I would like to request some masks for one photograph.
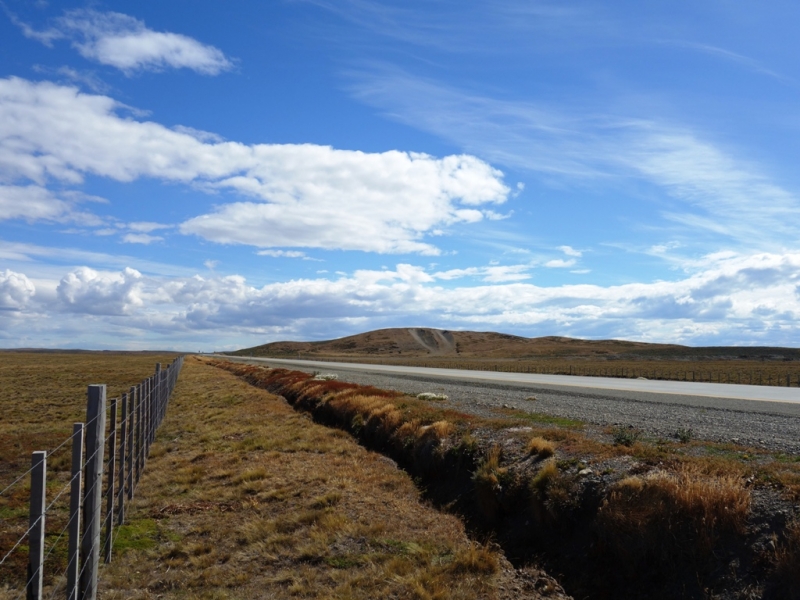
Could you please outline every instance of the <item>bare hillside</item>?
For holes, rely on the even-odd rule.
[[[683,347],[612,340],[597,341],[558,337],[527,338],[494,332],[451,331],[428,328],[393,328],[373,331],[333,340],[314,342],[281,341],[241,350],[234,354],[261,356],[324,357],[413,357],[518,358],[552,356],[583,356],[638,353],[656,350],[680,352]]]
[[[332,340],[309,342],[281,341],[244,349],[231,353],[237,355],[303,358],[353,359],[368,358],[395,360],[422,358],[441,359],[454,358],[469,359],[514,360],[548,358],[597,358],[716,359],[745,359],[800,360],[800,349],[768,347],[691,347],[672,344],[656,344],[616,340],[586,340],[555,336],[529,338],[494,332],[452,331],[429,328],[391,328],[377,330]]]

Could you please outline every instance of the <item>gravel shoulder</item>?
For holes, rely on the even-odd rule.
[[[588,391],[584,388],[549,385],[507,384],[480,382],[464,382],[452,379],[358,371],[325,367],[322,371],[336,374],[340,380],[404,392],[413,395],[425,392],[444,394],[449,398],[445,404],[459,411],[490,417],[510,409],[571,419],[585,422],[594,436],[604,436],[603,428],[610,426],[634,427],[643,431],[646,436],[669,439],[679,430],[692,430],[693,437],[716,442],[729,442],[791,454],[800,454],[800,406],[792,404],[750,401],[611,390]],[[224,357],[229,360],[269,365],[269,359],[250,360],[237,357]],[[308,372],[321,369],[274,363],[273,365]]]

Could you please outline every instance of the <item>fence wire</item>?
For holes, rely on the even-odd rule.
[[[120,473],[124,464],[130,463],[141,466],[136,469],[138,475],[143,468],[147,458],[146,454],[164,411],[164,405],[153,406],[154,399],[163,403],[168,401],[178,376],[171,369],[180,370],[183,361],[181,357],[171,363],[162,373],[162,377],[154,381],[146,393],[143,384],[148,378],[132,388],[136,391],[128,394],[128,408],[93,453],[82,460],[84,466],[106,448],[111,438],[120,439],[120,450],[124,447],[128,452],[119,451]],[[74,481],[83,475],[83,470],[72,475],[46,507],[42,515],[38,516],[0,561],[0,567],[7,561],[72,485]],[[25,596],[29,587],[42,569],[77,516],[82,513],[82,507],[79,512],[71,515],[45,554],[42,563],[26,582],[18,598]],[[120,497],[126,492],[127,472],[120,476],[118,488],[109,486],[100,498]],[[115,525],[112,517],[110,534],[103,536],[105,540],[100,551],[104,555],[109,544],[113,547],[119,533],[119,524]],[[0,497],[26,478],[36,468],[32,466],[0,491]],[[53,455],[82,432],[74,432],[51,450],[46,451],[46,457]],[[68,570],[67,566],[53,584],[50,600],[60,590]],[[101,525],[108,518],[109,510],[101,504],[99,509]],[[82,579],[85,571],[91,562],[84,557],[83,564],[78,576],[78,582]],[[83,434],[99,418],[98,414],[84,424]],[[90,557],[97,546],[98,538],[94,538],[88,552]],[[104,463],[103,473],[108,473],[111,462],[111,456]],[[97,483],[85,481],[83,494]],[[120,397],[115,399],[119,410],[122,403]],[[138,481],[135,476],[131,486],[134,490]],[[121,428],[127,427],[126,435],[121,437]],[[106,412],[112,409],[109,402]],[[139,412],[143,410],[148,411],[146,415]],[[110,451],[116,453],[116,448]]]

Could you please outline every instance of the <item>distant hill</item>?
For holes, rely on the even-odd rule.
[[[800,349],[771,347],[694,347],[613,340],[586,340],[555,336],[528,338],[493,332],[451,331],[429,328],[392,328],[377,330],[332,340],[309,342],[280,341],[235,351],[228,354],[292,358],[334,358],[350,359],[364,357],[392,359],[446,357],[501,359],[515,359],[557,357],[577,357],[706,358],[735,358],[800,360]]]

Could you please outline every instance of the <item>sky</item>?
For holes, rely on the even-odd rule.
[[[209,350],[237,349],[278,340],[321,340],[387,327],[421,327],[702,345],[800,345],[800,168],[800,39],[796,34],[800,3],[779,0],[758,4],[740,1],[400,0],[175,0],[157,3],[1,0],[0,5],[0,347]]]

